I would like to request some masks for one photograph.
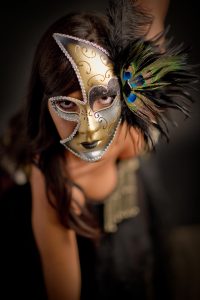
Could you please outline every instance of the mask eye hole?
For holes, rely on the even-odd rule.
[[[93,106],[93,110],[96,111],[106,108],[110,106],[111,106],[114,101],[116,97],[116,95],[112,95],[110,96],[103,96],[99,97],[94,101]]]
[[[58,100],[56,103],[57,108],[62,111],[65,112],[69,112],[78,113],[79,111],[79,109],[77,105],[73,102],[69,100]]]

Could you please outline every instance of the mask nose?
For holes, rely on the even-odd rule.
[[[85,141],[89,143],[94,141],[95,137],[95,133],[100,129],[100,124],[98,118],[94,116],[96,115],[94,113],[91,109],[87,109],[83,111],[81,111],[80,116],[80,126],[78,131],[80,135],[85,135]]]

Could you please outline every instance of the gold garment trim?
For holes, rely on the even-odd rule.
[[[134,217],[139,214],[140,210],[138,205],[137,194],[137,188],[136,171],[139,166],[139,159],[130,159],[128,160],[124,160],[119,162],[118,169],[118,181],[117,186],[113,193],[106,199],[104,206],[104,231],[110,233],[117,232],[118,224],[124,220],[129,218]]]

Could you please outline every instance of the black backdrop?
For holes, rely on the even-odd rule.
[[[12,114],[16,111],[26,94],[26,88],[34,51],[40,37],[49,25],[59,17],[72,10],[82,9],[99,10],[104,10],[109,0],[92,1],[86,0],[68,0],[46,1],[30,0],[22,5],[21,2],[7,2],[1,5],[1,47],[0,60],[1,82],[0,81],[1,93],[0,101],[1,107],[0,134],[6,126],[7,122]],[[177,43],[183,42],[192,45],[191,56],[191,61],[195,64],[200,61],[199,52],[200,54],[200,40],[199,35],[200,25],[198,11],[195,0],[171,0],[170,6],[167,18],[166,23],[171,25],[170,34],[173,35]],[[199,128],[199,117],[200,107],[197,96],[197,101],[193,108],[192,116],[191,120],[182,124],[179,128],[175,130],[175,135],[181,135],[194,127],[195,129]]]

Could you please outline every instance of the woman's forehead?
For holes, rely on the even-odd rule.
[[[66,95],[68,97],[75,98],[81,100],[83,96],[82,97],[82,93],[81,90],[78,90],[74,91]]]

